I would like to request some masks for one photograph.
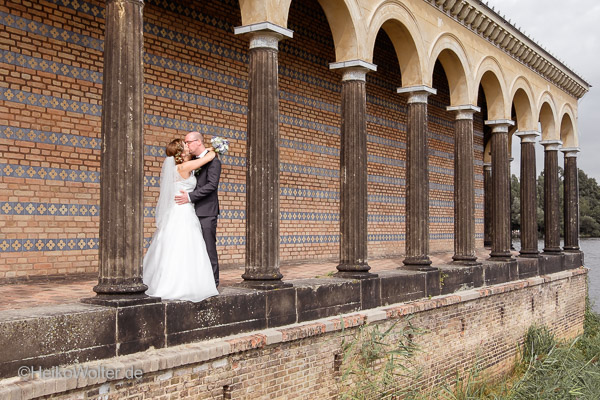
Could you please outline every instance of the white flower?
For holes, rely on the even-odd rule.
[[[228,140],[221,137],[213,137],[211,140],[212,147],[213,147],[215,152],[219,154],[226,154],[229,148],[229,142]]]

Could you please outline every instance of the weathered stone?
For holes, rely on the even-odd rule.
[[[221,336],[233,334],[254,329],[267,328],[266,315],[266,298],[265,292],[239,288],[226,288],[221,294],[198,303],[184,302],[170,302],[166,304],[166,325],[167,345],[171,346]]]
[[[246,206],[246,236],[245,269],[243,286],[261,289],[290,286],[281,281],[279,250],[280,187],[279,124],[278,42],[281,37],[278,33],[267,31],[253,33],[250,39],[247,133]]]
[[[554,254],[545,252],[540,255],[539,262],[539,269],[541,275],[546,275],[562,271],[565,269],[565,264],[564,262],[565,258],[563,254]]]
[[[544,225],[545,229],[544,236],[544,253],[559,254],[563,251],[560,246],[559,197],[558,168],[558,148],[560,141],[553,140],[541,141],[545,148],[544,155]]]
[[[147,287],[142,281],[144,194],[143,88],[143,0],[107,0],[106,5],[106,17],[102,101],[102,149],[101,166],[102,180],[100,190],[100,216],[99,283],[93,288],[97,294],[125,295],[138,294],[142,297]]]
[[[537,201],[536,168],[535,139],[539,134],[536,132],[524,132],[516,135],[521,136],[521,159],[520,174],[521,178],[520,189],[520,201],[521,207],[520,211],[521,221],[521,246],[520,253],[521,257],[537,257],[539,253],[538,248]]]
[[[117,311],[117,341],[119,344],[119,355],[129,354],[146,350],[150,347],[161,348],[166,346],[165,329],[164,325],[166,304],[162,303],[119,308]]]
[[[360,282],[341,279],[308,279],[306,280],[297,280],[293,281],[297,294],[298,322],[307,321],[359,310],[361,306],[361,301]]]
[[[31,366],[35,368],[48,368],[52,366],[80,361],[111,357],[116,355],[116,337],[115,333],[116,321],[114,309],[110,309],[79,304],[54,306],[2,312],[0,320],[0,377],[15,376],[20,366]]]
[[[518,268],[518,279],[523,279],[531,277],[538,276],[539,274],[539,261],[537,257],[532,258],[521,256],[517,258]]]
[[[494,285],[512,281],[518,279],[518,265],[515,259],[508,261],[490,261],[490,260],[483,262],[483,272],[485,285]]]
[[[482,286],[483,282],[483,269],[482,265],[465,266],[447,265],[439,265],[437,266],[440,270],[440,280],[441,294],[447,294]]]
[[[346,278],[366,278],[372,276],[368,263],[367,238],[367,140],[365,75],[367,70],[363,68],[350,68],[345,71],[342,84],[341,131],[340,160],[340,262],[336,276]]]
[[[384,271],[379,274],[381,281],[381,305],[385,305],[408,301],[426,297],[427,290],[426,285],[427,274],[422,272],[400,269],[393,271]]]

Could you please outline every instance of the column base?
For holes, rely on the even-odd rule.
[[[377,277],[377,274],[373,274],[368,272],[371,268],[367,263],[357,263],[353,264],[347,263],[342,263],[335,267],[339,271],[332,276],[341,278],[356,279],[364,279]]]
[[[270,290],[288,288],[293,287],[292,283],[285,282],[281,280],[245,280],[232,286],[237,287],[259,290]]]
[[[482,265],[480,264],[482,263],[477,261],[477,257],[473,256],[453,255],[451,265],[460,266],[467,266]]]
[[[138,282],[101,282],[94,286],[93,291],[100,295],[106,295],[110,296],[123,295],[125,296],[130,295],[143,294],[149,287],[139,280]]]
[[[551,255],[557,255],[562,254],[562,248],[558,246],[553,246],[551,247],[545,247],[543,250],[543,252]]]
[[[339,270],[338,272],[333,274],[333,276],[337,278],[352,279],[367,279],[374,278],[378,277],[378,275],[367,271],[355,271],[343,270]]]
[[[135,294],[131,295],[123,294],[99,294],[94,297],[80,299],[81,303],[113,307],[124,307],[137,305],[158,303],[161,302],[161,298],[157,297],[153,297],[143,294]]]
[[[513,257],[511,252],[491,252],[489,257],[488,260],[491,261],[512,261],[516,260]]]
[[[573,253],[577,253],[581,252],[581,250],[579,246],[565,246],[564,248],[563,246],[563,251],[566,252]]]
[[[528,258],[538,258],[540,253],[539,252],[538,250],[524,250],[522,249],[519,253],[519,257]]]
[[[436,271],[439,269],[431,266],[432,263],[428,256],[418,256],[414,257],[406,257],[403,261],[404,266],[399,269],[424,272],[431,271]]]

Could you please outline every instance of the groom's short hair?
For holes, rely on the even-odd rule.
[[[200,132],[194,131],[195,132],[190,132],[195,140],[199,140],[202,145],[204,146],[204,140],[203,136]]]

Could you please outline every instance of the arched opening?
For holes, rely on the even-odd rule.
[[[317,0],[292,1],[289,7],[288,28],[294,31],[293,39],[280,41],[279,48],[280,177],[280,258],[282,263],[308,259],[334,259],[339,257],[340,213],[339,181],[340,161],[340,132],[341,78],[339,72],[330,70],[328,65],[336,60],[334,41],[326,15]]]
[[[405,245],[406,141],[407,106],[405,97],[397,94],[396,88],[402,86],[401,64],[397,58],[398,50],[390,35],[403,31],[398,23],[389,22],[378,32],[373,49],[373,61],[377,66],[377,71],[368,73],[366,88],[367,95],[368,195],[368,205],[369,257],[404,254]]]
[[[563,143],[563,147],[576,147],[576,138],[574,128],[574,124],[571,117],[569,113],[565,113],[562,118],[560,130],[560,139]]]
[[[454,148],[455,144],[454,131],[455,114],[446,110],[451,104],[452,91],[449,79],[453,78],[455,87],[463,78],[458,78],[455,68],[455,60],[450,51],[441,52],[445,65],[439,58],[435,63],[433,70],[432,81],[433,88],[437,90],[437,94],[428,98],[428,135],[429,157],[429,188],[430,250],[435,251],[443,251],[452,252],[454,245]],[[447,70],[452,71],[449,76]]]

